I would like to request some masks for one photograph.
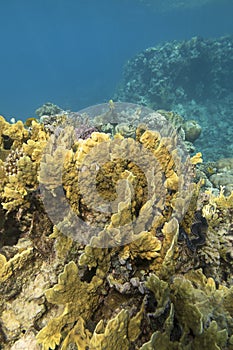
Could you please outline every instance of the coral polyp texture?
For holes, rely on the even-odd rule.
[[[208,166],[202,163],[201,152],[191,157],[188,153],[192,140],[186,141],[182,133],[167,116],[182,124],[182,118],[171,112],[155,111],[129,104],[116,104],[112,102],[76,113],[60,111],[58,115],[51,115],[51,125],[48,116],[29,124],[20,122],[11,125],[1,116],[0,123],[0,220],[0,344],[2,349],[10,350],[23,349],[131,350],[162,349],[233,349],[233,289],[232,270],[233,262],[232,233],[233,192],[225,193],[223,188],[212,190],[205,183]],[[223,161],[217,165],[223,169]]]

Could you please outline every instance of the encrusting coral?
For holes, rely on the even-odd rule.
[[[183,152],[179,137],[172,127],[151,130],[141,121],[135,129],[126,121],[125,114],[137,119],[141,111],[130,109],[123,115],[125,122],[119,121],[119,126],[107,119],[117,115],[117,108],[112,102],[108,114],[97,113],[98,127],[74,125],[67,123],[65,127],[60,122],[69,117],[68,113],[57,117],[57,130],[34,120],[29,125],[7,123],[2,116],[0,122],[0,197],[1,201],[0,216],[0,341],[1,348],[15,350],[31,343],[38,349],[118,350],[185,349],[233,349],[233,283],[231,275],[233,261],[232,242],[232,231],[233,193],[226,197],[222,191],[218,197],[202,189],[202,182],[194,183],[196,164],[202,161],[200,152],[191,158]],[[150,121],[163,125],[167,120],[156,111]],[[78,126],[87,132],[79,134]],[[52,116],[52,123],[56,123],[56,116]],[[108,128],[112,133],[101,132]]]

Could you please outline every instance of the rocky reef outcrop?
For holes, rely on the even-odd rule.
[[[115,99],[121,101],[128,101],[141,104],[152,108],[170,110],[179,114],[186,120],[194,120],[202,127],[202,133],[195,144],[202,150],[205,160],[212,161],[221,158],[230,158],[232,154],[232,116],[233,66],[233,36],[226,36],[221,38],[211,39],[206,39],[199,37],[195,37],[189,40],[167,42],[144,50],[127,62],[123,71],[123,79],[116,92]]]

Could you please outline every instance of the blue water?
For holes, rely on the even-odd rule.
[[[233,33],[233,1],[220,1],[216,4],[208,5],[187,10],[169,11],[165,13],[159,13],[135,0],[42,0],[38,1],[26,0],[1,1],[1,21],[0,40],[1,44],[0,59],[0,113],[8,118],[12,117],[23,119],[34,114],[34,110],[49,100],[65,109],[78,110],[93,104],[108,101],[112,96],[121,77],[124,63],[137,53],[146,48],[168,40],[178,39],[187,39],[197,35],[207,38],[220,36]]]

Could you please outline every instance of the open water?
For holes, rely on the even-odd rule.
[[[78,110],[93,104],[105,102],[111,98],[120,80],[125,62],[141,51],[151,46],[175,39],[179,40],[188,39],[197,35],[206,38],[217,37],[233,33],[233,1],[215,0],[203,5],[201,0],[194,0],[188,8],[170,6],[171,1],[167,0],[167,5],[164,12],[160,9],[166,1],[114,0],[46,0],[37,1],[27,0],[12,0],[10,1],[1,1],[1,23],[0,40],[1,44],[0,65],[0,113],[7,118],[25,119],[34,115],[35,110],[44,103],[50,101],[65,109]]]

